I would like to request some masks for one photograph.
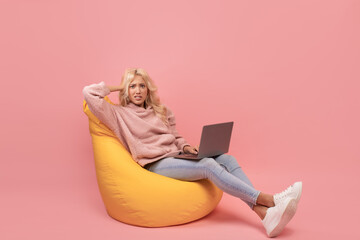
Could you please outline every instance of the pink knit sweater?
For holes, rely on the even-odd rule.
[[[113,105],[104,100],[105,96],[110,94],[110,90],[106,86],[103,81],[98,84],[94,84],[84,87],[83,94],[91,112],[102,122],[113,131],[127,150],[131,153],[133,158],[139,165],[144,166],[149,163],[153,162],[165,157],[173,156],[179,154],[185,145],[189,145],[184,138],[179,135],[176,129],[175,118],[171,110],[167,108],[167,115],[170,126],[166,126],[159,117],[157,117],[152,107],[143,108],[131,103],[124,107],[117,105]]]

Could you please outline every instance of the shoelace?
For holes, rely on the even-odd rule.
[[[280,200],[281,199],[287,197],[287,196],[292,190],[293,186],[288,187],[287,189],[280,193],[275,195],[276,198]]]

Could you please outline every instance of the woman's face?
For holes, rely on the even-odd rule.
[[[146,99],[148,91],[146,84],[142,77],[138,75],[136,75],[132,82],[129,85],[128,92],[130,101],[136,105],[140,107],[144,107],[144,102]]]

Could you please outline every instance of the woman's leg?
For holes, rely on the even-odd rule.
[[[212,158],[206,158],[196,161],[192,160],[178,159],[170,157],[171,158],[165,158],[154,163],[149,166],[148,170],[165,176],[181,180],[192,181],[203,179],[208,179],[214,183],[218,187],[225,192],[241,199],[247,203],[253,205],[257,204],[258,196],[261,193],[243,180],[231,174],[214,159]]]
[[[242,169],[235,158],[236,157],[234,157],[230,155],[224,154],[214,158],[216,162],[217,162],[227,171],[231,174],[235,176],[240,179],[253,188],[255,187],[253,185]],[[248,202],[246,202],[252,210],[254,205],[252,203]]]
[[[180,180],[193,181],[203,179],[208,179],[225,192],[234,196],[238,197],[247,203],[253,204],[253,209],[262,220],[264,226],[269,237],[273,237],[278,235],[295,214],[296,208],[296,198],[290,196],[285,198],[276,205],[275,206],[273,195],[263,193],[255,189],[251,186],[241,179],[242,175],[238,178],[230,173],[224,168],[230,168],[230,166],[225,167],[220,165],[214,158],[205,158],[198,161],[170,158],[165,158],[145,167],[150,171],[166,176]],[[287,194],[287,189],[283,194]]]
[[[253,184],[251,182],[242,169],[235,158],[236,157],[234,157],[230,155],[224,154],[214,158],[216,162],[217,162],[227,171],[231,174],[237,177],[246,183],[250,186],[254,188]],[[251,202],[246,202],[249,206],[252,209],[262,218],[264,207],[272,207],[274,206],[274,202],[273,195],[267,194],[261,192],[257,200],[257,204],[261,204],[262,205],[261,209],[260,207],[254,208],[254,204],[250,203]]]

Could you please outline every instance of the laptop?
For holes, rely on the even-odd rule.
[[[206,157],[212,157],[220,155],[228,152],[230,143],[231,135],[233,127],[233,122],[224,122],[226,123],[221,123],[209,125],[205,125],[203,128],[200,142],[199,151],[197,155],[193,154],[187,154],[181,153],[173,157],[177,158],[195,160],[199,160]]]

